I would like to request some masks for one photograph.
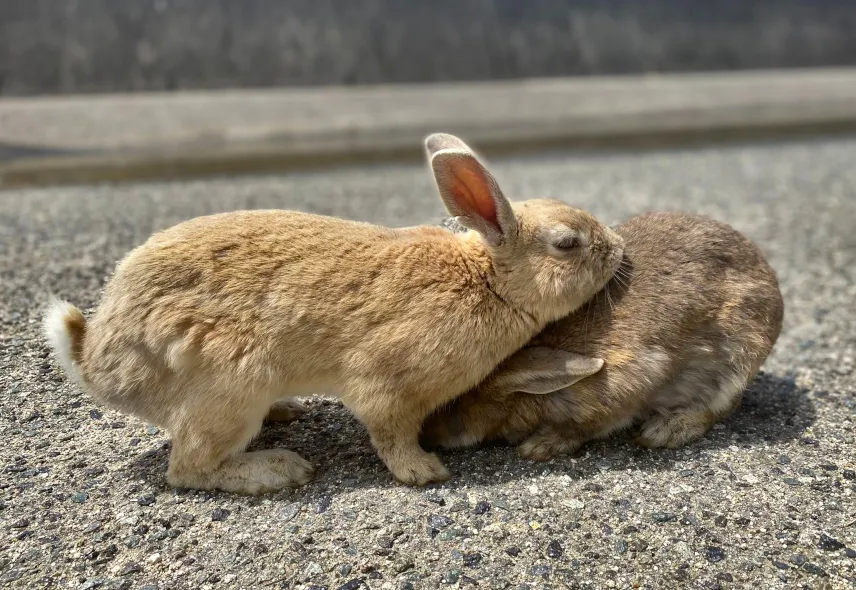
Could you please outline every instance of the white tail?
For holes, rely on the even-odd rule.
[[[44,315],[43,328],[46,338],[61,365],[68,376],[82,385],[82,377],[79,370],[75,351],[81,350],[82,339],[85,329],[85,318],[79,309],[67,302],[57,299],[53,299]]]

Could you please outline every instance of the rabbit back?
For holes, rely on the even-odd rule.
[[[472,333],[491,330],[490,322],[508,323],[508,315],[497,309],[494,315],[480,294],[485,288],[447,244],[456,237],[441,229],[398,230],[296,212],[252,211],[196,218],[160,233],[129,254],[118,266],[89,325],[83,345],[81,368],[90,391],[107,402],[153,419],[140,407],[167,407],[157,397],[157,382],[208,373],[231,377],[238,383],[287,383],[296,391],[337,389],[344,373],[384,375],[394,368],[395,375],[435,381],[461,379],[459,367],[447,363],[449,375],[443,373],[443,362],[426,362],[424,357],[445,356],[440,341],[451,351],[467,346]],[[515,326],[513,317],[510,326],[521,332],[510,337],[523,343],[534,326]],[[438,315],[456,319],[437,326]],[[423,326],[430,329],[430,335],[420,334]]]

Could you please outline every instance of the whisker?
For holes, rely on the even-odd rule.
[[[630,286],[627,281],[630,279],[630,275],[625,273],[630,273],[622,266],[620,266],[613,275],[616,280],[616,282],[626,289]]]

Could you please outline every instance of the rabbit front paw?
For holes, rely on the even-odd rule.
[[[575,452],[582,446],[582,442],[577,439],[568,437],[551,429],[545,429],[537,432],[521,443],[517,448],[519,456],[525,459],[536,461],[547,461],[561,454],[570,454]]]
[[[422,486],[432,483],[447,481],[450,477],[450,473],[436,455],[422,451],[421,453],[408,456],[406,459],[402,459],[395,462],[387,462],[388,467],[398,481],[408,485]]]
[[[300,401],[292,399],[286,399],[278,402],[271,406],[270,410],[264,419],[265,422],[272,423],[280,423],[287,424],[296,420],[306,413],[307,407]]]

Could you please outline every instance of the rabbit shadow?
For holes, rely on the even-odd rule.
[[[803,438],[804,431],[816,421],[816,410],[808,389],[798,386],[792,376],[779,376],[769,373],[760,373],[745,391],[741,405],[728,419],[716,425],[700,440],[680,449],[645,449],[632,442],[632,429],[605,439],[591,442],[575,455],[557,457],[545,463],[537,463],[519,458],[514,448],[508,444],[496,443],[477,448],[441,453],[443,460],[457,477],[445,485],[451,488],[493,484],[550,473],[567,475],[574,479],[584,480],[601,471],[635,471],[647,473],[682,469],[680,463],[706,453],[734,447],[745,448],[784,443]],[[481,467],[478,472],[468,471],[468,465],[477,464]],[[820,396],[825,392],[814,392]]]
[[[452,480],[427,488],[455,489],[491,485],[541,476],[546,472],[565,475],[583,481],[602,471],[636,471],[651,473],[675,469],[690,456],[736,446],[750,448],[755,446],[788,442],[802,437],[804,432],[816,420],[816,411],[808,390],[797,385],[792,377],[761,372],[746,390],[741,406],[724,422],[715,426],[702,440],[680,449],[645,449],[633,444],[628,433],[591,443],[575,456],[561,456],[542,464],[519,458],[513,446],[503,443],[489,443],[466,449],[440,452],[441,458],[452,474]],[[308,401],[309,412],[292,424],[267,424],[248,449],[287,448],[297,452],[315,464],[318,470],[313,481],[298,490],[281,492],[270,497],[323,505],[337,495],[360,489],[384,489],[400,487],[377,457],[364,428],[339,401],[316,398]],[[169,489],[164,477],[168,462],[170,443],[164,442],[158,447],[140,455],[127,466],[127,472],[136,480],[165,491]]]

